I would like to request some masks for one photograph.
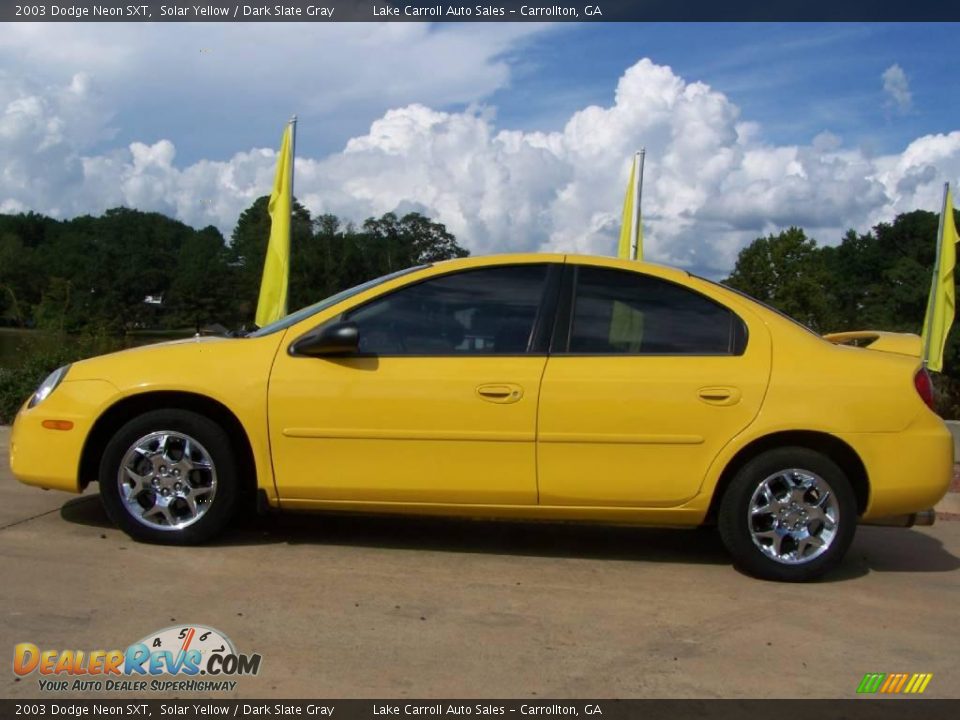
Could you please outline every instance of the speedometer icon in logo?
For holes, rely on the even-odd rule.
[[[224,657],[237,655],[236,650],[231,640],[219,630],[205,625],[195,624],[171,626],[146,636],[137,643],[136,647],[145,648],[147,653],[136,656],[135,663],[152,674],[156,673],[159,665],[168,673],[206,674],[205,669],[214,655]]]

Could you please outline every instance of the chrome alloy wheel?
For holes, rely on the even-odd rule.
[[[144,436],[133,443],[124,455],[119,468],[117,479],[121,500],[131,516],[144,525],[153,529],[171,531],[180,530],[197,522],[211,507],[217,488],[217,473],[209,452],[195,439],[183,433],[174,431],[157,431]]]
[[[748,509],[748,526],[753,543],[768,557],[780,563],[794,565],[810,562],[828,550],[837,534],[839,513],[839,506],[831,486],[817,474],[802,469],[786,469],[769,476],[758,485],[751,498]]]

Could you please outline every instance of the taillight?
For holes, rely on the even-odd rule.
[[[915,387],[919,395],[930,409],[935,411],[935,404],[934,391],[931,379],[925,368],[921,368],[916,374],[914,380]]]

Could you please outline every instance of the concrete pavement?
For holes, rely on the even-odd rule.
[[[108,523],[94,491],[78,497],[21,486],[9,476],[6,428],[0,428],[0,555],[3,603],[0,612],[0,658],[11,659],[14,643],[28,641],[47,649],[119,649],[173,623],[202,623],[225,631],[240,651],[264,656],[261,675],[241,679],[235,691],[217,697],[558,697],[852,697],[865,672],[933,672],[926,696],[959,697],[957,602],[960,598],[960,521],[942,521],[930,529],[861,528],[842,569],[823,582],[796,586],[759,582],[734,571],[713,532],[392,518],[356,518],[319,515],[258,519],[231,531],[221,543],[195,549],[137,545]],[[17,681],[9,668],[2,677],[3,697],[40,697],[36,674]]]

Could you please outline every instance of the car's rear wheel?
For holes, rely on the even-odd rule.
[[[846,475],[830,458],[807,448],[790,447],[771,450],[751,460],[738,472],[722,498],[719,513],[719,530],[723,540],[738,567],[759,578],[782,581],[804,581],[819,577],[839,564],[853,539],[857,521],[855,496]]]
[[[100,494],[107,513],[118,526],[134,539],[147,542],[186,545],[204,542],[222,530],[232,516],[237,503],[237,473],[235,456],[227,433],[216,423],[204,416],[190,411],[169,409],[149,412],[132,419],[120,428],[106,446],[99,469]]]

